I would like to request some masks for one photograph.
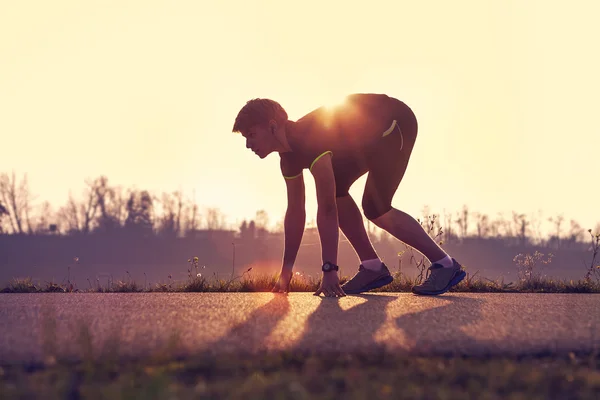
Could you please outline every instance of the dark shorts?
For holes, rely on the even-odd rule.
[[[361,176],[368,172],[367,180],[362,200],[362,206],[365,216],[371,220],[383,215],[392,208],[392,199],[404,175],[416,140],[418,129],[417,119],[411,109],[404,103],[394,98],[394,107],[392,120],[397,122],[391,124],[391,132],[383,136],[359,156],[348,158],[337,163],[334,160],[334,168],[336,180],[336,197],[343,197],[349,195],[349,190],[352,184]]]

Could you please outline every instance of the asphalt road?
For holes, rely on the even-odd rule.
[[[449,293],[435,297],[422,297],[404,293],[384,293],[349,296],[339,299],[316,297],[309,293],[274,294],[270,293],[192,293],[50,294],[0,294],[0,363],[40,362],[51,356],[79,360],[87,354],[96,356],[116,351],[122,357],[144,357],[161,351],[169,355],[189,355],[200,352],[256,352],[264,350],[293,349],[317,351],[393,351],[428,355],[439,354],[487,355],[551,352],[586,351],[600,348],[600,294],[491,294]]]

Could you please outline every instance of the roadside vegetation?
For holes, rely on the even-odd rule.
[[[416,398],[445,399],[596,399],[600,389],[600,356],[596,354],[570,354],[563,356],[538,355],[523,357],[495,357],[491,358],[457,357],[410,357],[405,355],[379,354],[319,354],[279,352],[259,355],[194,355],[184,359],[167,359],[159,356],[146,359],[114,362],[109,359],[93,361],[87,359],[77,363],[52,360],[45,365],[16,365],[0,367],[0,398],[29,398],[62,399],[68,398],[153,399],[173,398],[232,399],[365,399],[412,399]]]
[[[231,275],[228,279],[208,276],[200,266],[198,256],[187,259],[187,279],[182,281],[174,281],[169,274],[166,281],[157,283],[135,282],[126,270],[127,278],[120,280],[109,279],[106,284],[101,284],[98,279],[93,282],[88,278],[88,287],[77,288],[71,280],[71,266],[67,267],[67,282],[34,282],[31,277],[15,278],[0,290],[0,293],[74,293],[155,292],[266,292],[272,289],[278,278],[278,274],[254,274],[251,267],[238,276]],[[518,278],[516,282],[505,282],[503,278],[494,280],[480,276],[478,271],[472,272],[469,266],[464,265],[468,276],[450,291],[455,292],[485,292],[566,293],[600,293],[600,233],[593,233],[591,228],[588,232],[591,240],[590,260],[586,267],[586,274],[579,280],[560,280],[544,276],[541,272],[542,266],[550,263],[555,254],[550,253],[546,254],[536,251],[532,254],[518,254],[513,258],[517,272]],[[428,264],[426,258],[406,245],[406,249],[398,254],[399,258],[408,252],[409,262],[417,268],[417,276],[408,276],[402,272],[402,264],[394,273],[393,283],[372,292],[410,292],[413,286],[421,283],[427,276]],[[320,277],[295,272],[290,285],[290,292],[315,292],[320,284]],[[438,239],[445,233],[440,227],[436,227],[435,215],[424,222],[420,222],[431,236],[443,247],[443,241]],[[351,278],[342,274],[341,279],[342,284]],[[75,266],[79,260],[76,256],[73,261]]]
[[[169,274],[166,281],[152,284],[147,282],[140,283],[133,280],[127,271],[127,278],[122,280],[109,280],[103,286],[97,279],[94,283],[88,279],[89,287],[78,288],[68,279],[64,283],[46,282],[35,282],[30,277],[13,279],[0,293],[83,293],[150,292],[269,292],[278,280],[278,274],[254,274],[250,267],[240,276],[232,276],[228,279],[206,276],[199,272],[198,257],[188,259],[188,278],[183,281],[174,281]],[[536,253],[532,254],[518,254],[514,259],[518,272],[518,282],[505,282],[503,278],[494,280],[479,276],[478,271],[472,273],[466,265],[467,275],[462,282],[449,291],[454,292],[537,293],[600,293],[600,266],[591,267],[585,277],[579,280],[561,280],[543,277],[539,270],[540,266],[551,262],[552,254]],[[410,292],[412,287],[420,283],[426,276],[426,265],[423,258],[416,263],[421,273],[412,278],[399,271],[394,271],[394,279],[392,283],[371,292]],[[315,292],[320,284],[320,277],[295,272],[290,285],[290,292]],[[342,276],[340,281],[343,285],[350,277]]]

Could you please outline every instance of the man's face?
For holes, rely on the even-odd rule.
[[[268,123],[263,125],[256,125],[248,130],[247,132],[242,132],[242,136],[246,137],[246,147],[250,149],[262,159],[274,151],[274,136],[269,129]]]

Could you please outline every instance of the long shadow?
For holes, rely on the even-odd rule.
[[[409,348],[408,352],[413,354],[432,355],[455,355],[459,354],[486,355],[493,351],[493,342],[486,340],[477,340],[463,331],[464,327],[477,322],[481,319],[481,310],[484,300],[447,294],[441,297],[431,299],[435,301],[441,301],[443,305],[421,311],[405,314],[397,318],[395,322],[404,333]]]
[[[217,341],[211,345],[211,349],[219,352],[230,353],[253,353],[262,348],[265,340],[271,333],[279,321],[287,315],[290,309],[289,300],[287,294],[273,294],[274,297],[264,305],[254,310],[245,321],[235,326]]]
[[[398,296],[363,294],[355,297],[360,297],[368,300],[347,310],[341,308],[338,298],[320,298],[320,302],[317,308],[308,318],[305,325],[305,330],[303,335],[293,348],[294,351],[303,352],[313,352],[318,349],[319,353],[328,352],[338,352],[353,349],[369,350],[380,349],[381,345],[375,342],[374,334],[386,320],[386,307],[389,302],[397,300]]]

